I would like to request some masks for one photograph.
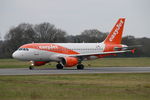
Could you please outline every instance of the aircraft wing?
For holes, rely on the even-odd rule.
[[[112,54],[116,54],[121,53],[130,52],[134,53],[135,49],[131,50],[118,51],[106,52],[104,52],[93,53],[79,54],[73,55],[69,55],[69,57],[81,57],[92,56],[99,55]]]

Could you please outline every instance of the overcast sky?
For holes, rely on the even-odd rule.
[[[7,32],[8,32],[11,27],[16,26],[19,24],[23,22],[34,24],[38,24],[44,22],[49,22],[53,24],[58,28],[60,28],[70,34],[74,35],[79,34],[86,29],[97,29],[103,32],[109,32],[120,17],[125,17],[126,19],[124,34],[124,36],[128,35],[132,35],[138,37],[150,37],[150,0],[0,0],[0,32],[3,37]]]

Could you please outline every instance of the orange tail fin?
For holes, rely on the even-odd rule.
[[[124,29],[125,18],[120,18],[117,22],[113,28],[104,41],[104,43],[109,44],[120,44],[122,39],[123,27]]]

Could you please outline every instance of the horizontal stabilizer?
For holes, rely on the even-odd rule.
[[[116,51],[121,49],[122,50],[130,50],[142,47],[142,45],[133,45],[133,46],[121,47],[115,47],[115,49]]]

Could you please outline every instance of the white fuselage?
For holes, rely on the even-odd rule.
[[[19,60],[34,61],[57,61],[60,59],[58,58],[60,55],[65,57],[66,56],[71,54],[68,53],[69,54],[64,54],[59,52],[60,51],[65,51],[67,53],[67,51],[66,49],[62,49],[60,48],[55,51],[57,52],[53,52],[52,50],[52,52],[44,50],[37,49],[31,48],[26,48],[29,50],[27,50],[23,48],[22,50],[19,49],[13,53],[13,57],[19,59]],[[80,54],[93,53],[103,52],[105,47],[105,44],[103,43],[51,43],[57,45],[58,45],[71,50],[76,52]],[[44,49],[54,49],[52,48],[44,47],[46,48]]]

